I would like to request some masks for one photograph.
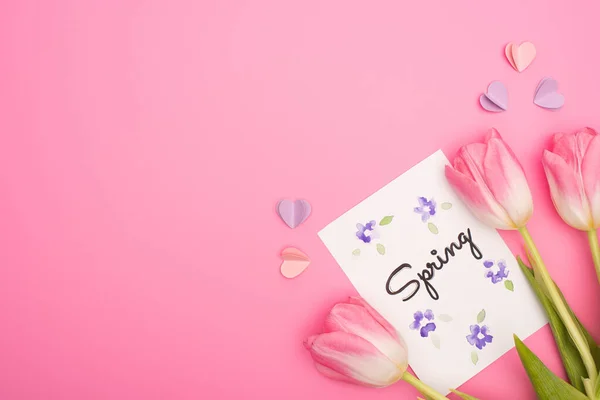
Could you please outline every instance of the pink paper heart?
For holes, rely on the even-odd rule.
[[[511,65],[516,71],[517,69],[513,59],[512,52],[513,43],[508,43],[505,48],[505,55],[507,59]]]
[[[536,49],[532,42],[524,42],[518,45],[511,43],[508,44],[505,49],[505,53],[510,64],[519,72],[524,71],[532,62],[536,56]]]
[[[288,247],[283,250],[281,254],[283,261],[280,268],[282,275],[287,278],[290,279],[294,278],[301,274],[307,268],[310,263],[308,256],[296,248],[292,247]]]

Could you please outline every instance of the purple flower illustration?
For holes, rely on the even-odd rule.
[[[481,350],[485,347],[487,343],[492,343],[493,336],[489,335],[490,329],[485,325],[482,326],[478,325],[471,325],[470,328],[471,334],[466,336],[468,343],[476,347]]]
[[[495,273],[490,269],[495,265],[493,261],[487,260],[483,262],[483,266],[488,269],[484,275],[486,278],[490,278],[491,282],[494,284],[501,282],[508,277],[509,272],[507,269],[506,263],[504,260],[500,260],[496,263],[498,267],[498,271]]]
[[[365,243],[370,243],[374,239],[378,238],[379,234],[375,228],[376,224],[376,220],[373,220],[368,222],[364,225],[360,223],[356,224],[357,229],[356,236]]]
[[[414,212],[421,215],[421,220],[424,222],[429,221],[430,217],[436,214],[436,204],[434,199],[427,200],[427,198],[423,197],[418,197],[419,206],[414,208]]]
[[[419,330],[421,337],[428,337],[430,333],[436,331],[436,324],[433,322],[434,318],[433,310],[427,309],[424,313],[420,311],[414,312],[414,321],[408,326],[412,330]],[[423,321],[424,318],[427,321]]]

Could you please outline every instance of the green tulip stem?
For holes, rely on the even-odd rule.
[[[600,280],[600,249],[597,232],[596,230],[591,230],[587,232],[588,234],[588,238],[591,251],[593,260],[597,275],[599,282]]]
[[[408,383],[417,389],[421,393],[426,396],[430,399],[435,400],[444,400],[444,399],[448,400],[448,398],[442,395],[434,389],[427,385],[421,381],[416,377],[407,371],[406,370],[402,376],[402,380]]]
[[[521,227],[519,231],[523,238],[530,253],[532,260],[532,265],[537,278],[538,273],[539,274],[546,289],[549,298],[567,329],[571,338],[581,357],[584,364],[590,380],[590,386],[594,387],[598,374],[596,366],[589,347],[583,333],[565,303],[557,288],[549,274],[538,250],[534,243],[532,238],[526,227]]]

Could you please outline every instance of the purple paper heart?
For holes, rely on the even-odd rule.
[[[488,98],[485,94],[481,94],[480,99],[480,103],[483,108],[488,111],[493,112],[501,112],[505,111],[505,110],[499,107]]]
[[[539,106],[543,108],[550,109],[557,109],[561,108],[564,104],[564,96],[558,92],[558,85],[557,81],[550,77],[546,77],[541,80],[536,89],[534,96],[534,103]]]
[[[535,94],[536,96],[538,92],[541,87],[547,80],[552,79],[548,77],[545,77],[541,79],[537,86],[535,92]],[[557,91],[557,84],[555,88]],[[555,82],[556,84],[556,81]]]
[[[508,93],[506,88],[502,82],[498,81],[492,81],[486,90],[488,91],[480,96],[480,103],[483,108],[488,111],[495,112],[501,112],[507,110],[508,106]]]
[[[278,213],[282,220],[292,229],[298,226],[306,220],[309,216],[311,212],[311,206],[309,202],[305,200],[297,200],[293,202],[290,200],[284,199],[279,202],[277,208]]]

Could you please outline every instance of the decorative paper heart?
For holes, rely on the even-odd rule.
[[[536,49],[532,42],[524,42],[518,45],[511,43],[507,44],[505,50],[505,54],[509,62],[513,68],[519,72],[524,71],[532,62],[536,56]]]
[[[506,88],[502,82],[498,81],[492,81],[486,90],[488,91],[480,96],[480,103],[482,107],[488,111],[495,112],[501,112],[507,110],[508,106],[508,93]]]
[[[505,55],[507,59],[511,65],[515,70],[518,70],[514,62],[512,54],[512,49],[513,45],[512,43],[508,43],[505,48]]]
[[[539,106],[543,108],[550,109],[557,109],[561,108],[564,104],[564,96],[558,92],[558,85],[557,81],[550,77],[546,77],[541,80],[536,89],[534,97],[534,103]]]
[[[283,261],[280,268],[281,274],[285,277],[290,279],[296,277],[302,273],[308,266],[310,264],[310,260],[306,254],[297,249],[292,247],[288,247],[283,250],[281,254]]]
[[[290,200],[284,199],[279,202],[277,209],[279,215],[284,222],[292,229],[298,226],[306,220],[309,216],[311,212],[311,206],[309,202],[305,200],[297,200],[293,202]]]

